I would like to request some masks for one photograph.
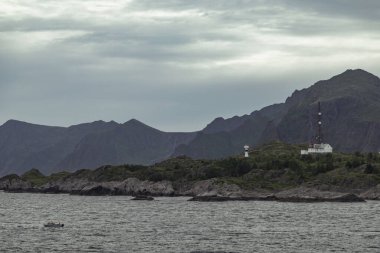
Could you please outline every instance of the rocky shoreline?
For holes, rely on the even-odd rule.
[[[246,196],[238,197],[234,197],[212,196],[195,196],[188,201],[212,202],[235,201],[268,201],[291,202],[301,202],[305,203],[322,202],[364,202],[366,200],[354,194],[348,193],[346,194],[338,194],[332,197],[319,197],[303,195],[293,196],[288,196],[280,197],[275,194],[264,197],[244,197]]]
[[[2,178],[0,182],[0,189],[9,192],[52,193],[50,194],[63,193],[92,196],[111,195],[146,196],[189,196],[193,197],[191,201],[211,202],[232,201],[270,201],[293,202],[362,202],[366,200],[380,200],[380,184],[369,189],[357,190],[344,190],[340,191],[320,190],[321,187],[302,186],[290,189],[279,191],[271,191],[263,189],[245,190],[234,184],[219,184],[215,179],[204,180],[192,183],[174,183],[170,181],[161,181],[157,182],[149,181],[142,181],[136,178],[129,178],[123,181],[96,182],[81,178],[77,179],[62,179],[47,183],[40,186],[33,186],[30,182],[22,180],[19,176],[14,175]]]

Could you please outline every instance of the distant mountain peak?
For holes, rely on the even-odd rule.
[[[140,121],[136,119],[133,118],[129,120],[124,123],[126,125],[146,125]]]
[[[34,126],[44,126],[42,125],[30,123],[23,121],[11,119],[7,121],[1,126],[5,127],[9,127],[12,128],[17,127]]]
[[[379,79],[378,77],[362,69],[348,69],[342,73],[332,77],[332,78],[328,80],[336,81],[335,80],[343,81],[350,80],[351,84],[353,81],[360,80],[369,80],[378,81]]]
[[[94,121],[86,124],[95,125],[119,125],[117,122],[113,121],[105,122],[107,121],[100,120],[96,120],[98,121]]]
[[[153,129],[157,131],[160,131],[152,127],[145,124],[138,120],[133,118],[134,119],[131,119],[124,123],[123,126],[130,129]]]
[[[23,121],[22,121],[11,119],[7,121],[3,124],[5,125],[9,125],[22,124],[31,124]]]
[[[107,123],[105,121],[101,120],[97,120],[95,121],[91,122],[93,123]]]
[[[346,74],[363,74],[373,76],[375,76],[369,72],[366,71],[362,69],[348,69],[342,73],[341,74],[341,75]]]
[[[214,133],[226,131],[230,131],[242,125],[249,117],[248,115],[245,115],[241,116],[235,116],[231,118],[226,119],[222,117],[220,117],[216,118],[203,129],[202,132],[207,133]]]
[[[309,87],[301,90],[295,90],[290,97],[286,98],[286,103],[291,105],[308,102],[309,103],[314,103],[317,101],[329,100],[341,97],[361,97],[365,98],[380,95],[380,79],[376,76],[362,69],[349,69],[327,80],[321,80]]]

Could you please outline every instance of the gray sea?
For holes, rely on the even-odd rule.
[[[56,195],[0,192],[0,252],[380,252],[380,201],[369,201],[365,203],[288,203],[255,201],[221,202],[215,203],[189,202],[186,197],[160,197],[153,201],[133,201],[127,196],[77,196],[61,194]],[[48,221],[64,222],[64,228],[44,228],[43,224]]]

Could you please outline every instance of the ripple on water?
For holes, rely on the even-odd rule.
[[[130,197],[118,196],[111,197],[107,196],[92,197],[84,196],[31,194],[23,193],[16,194],[0,192],[1,207],[0,212],[0,252],[254,252],[379,252],[380,202],[370,201],[363,203],[312,203],[240,202],[203,203],[189,202],[183,197],[168,198],[162,197],[157,201],[143,202],[131,201]],[[54,229],[43,227],[43,223],[51,220],[62,222],[66,227]]]

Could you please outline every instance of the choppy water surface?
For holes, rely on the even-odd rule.
[[[189,202],[184,197],[168,198],[164,197],[151,201],[130,201],[131,197],[123,196],[102,196],[98,197],[62,195],[53,195],[0,192],[0,252],[180,252],[203,251],[250,252],[380,252],[380,202],[370,201],[363,203],[308,203],[250,202],[231,202],[209,203]],[[43,223],[50,220],[60,221],[66,224],[64,228],[44,228]]]

